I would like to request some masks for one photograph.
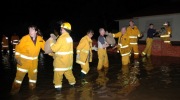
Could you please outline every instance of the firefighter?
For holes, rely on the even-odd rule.
[[[170,38],[172,34],[172,30],[170,26],[169,22],[166,22],[163,24],[165,29],[165,33],[161,35],[160,34],[160,38],[162,38],[164,42],[164,43],[168,43],[171,44]]]
[[[127,28],[127,33],[129,36],[130,42],[130,46],[131,52],[133,49],[134,54],[134,58],[136,59],[139,58],[138,42],[138,37],[142,37],[141,36],[140,32],[137,26],[135,26],[133,21],[131,19],[129,22],[129,26]]]
[[[118,48],[120,52],[122,59],[122,64],[123,66],[127,66],[130,62],[130,50],[131,52],[130,47],[130,39],[128,33],[127,35],[126,27],[122,27],[121,30],[122,31],[115,34],[112,34],[114,38],[118,38],[118,45],[113,48],[113,49]]]
[[[13,55],[15,52],[15,47],[19,42],[19,37],[15,32],[11,37],[11,42],[13,51]]]
[[[106,41],[105,36],[104,38],[105,32],[104,28],[100,28],[99,30],[100,36],[98,38],[98,61],[99,59],[98,63],[97,70],[101,70],[104,66],[104,68],[108,68],[109,66],[108,56],[107,53],[106,49],[109,45]]]
[[[149,24],[149,28],[147,32],[146,45],[145,49],[144,50],[141,55],[142,56],[148,55],[147,56],[149,57],[151,54],[152,45],[153,41],[153,38],[156,32],[156,29],[154,29],[154,25],[153,24]]]
[[[89,66],[89,62],[92,62],[92,41],[91,39],[94,34],[93,30],[89,30],[88,32],[87,30],[87,35],[86,35],[83,37],[82,38],[79,43],[76,50],[77,55],[76,56],[76,63],[80,64],[81,66],[81,70],[82,68],[81,73],[81,83],[84,84],[88,83],[85,78],[85,77],[89,71],[90,70]]]
[[[65,75],[66,78],[71,86],[74,87],[74,86],[76,82],[75,78],[72,71],[73,65],[73,41],[70,35],[71,30],[71,26],[69,22],[65,22],[60,25],[61,29],[60,28],[61,34],[58,38],[56,43],[53,42],[53,37],[50,37],[50,46],[53,52],[55,53],[53,57],[54,59],[53,63],[54,69],[54,79],[53,81],[55,89],[58,93],[61,92],[62,86],[63,75]]]
[[[7,52],[8,55],[9,53],[9,41],[8,37],[4,34],[3,33],[2,42],[2,48],[1,52],[3,53]]]
[[[39,56],[40,49],[44,50],[44,46],[45,42],[42,38],[43,37],[36,35],[38,34],[38,30],[37,26],[33,25],[32,25],[28,27],[29,33],[21,38],[20,42],[16,45],[15,52],[15,58],[17,62],[17,70],[15,79],[12,86],[11,94],[14,94],[18,92],[20,88],[23,81],[25,75],[28,73],[29,83],[29,88],[30,90],[34,90],[36,86],[37,78],[37,74],[38,58],[38,54]]]

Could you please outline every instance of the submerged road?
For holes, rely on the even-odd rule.
[[[77,82],[74,88],[70,87],[66,78],[63,78],[63,86],[61,94],[57,94],[54,89],[53,80],[53,65],[52,67],[53,58],[49,56],[42,53],[40,54],[39,59],[37,87],[33,92],[28,89],[28,79],[27,74],[24,79],[19,93],[14,95],[9,94],[11,87],[13,81],[15,76],[16,70],[16,65],[14,61],[12,55],[8,60],[8,56],[2,55],[1,56],[0,81],[0,95],[1,100],[179,100],[180,98],[180,58],[170,57],[159,57],[153,56],[149,58],[145,57],[139,57],[139,64],[131,60],[131,64],[127,67],[122,67],[121,63],[121,59],[119,54],[113,53],[108,53],[109,59],[109,65],[110,65],[108,70],[97,71],[96,69],[98,61],[97,52],[93,51],[93,61],[90,65],[90,70],[86,78],[89,83],[81,86],[80,79],[80,65],[76,64],[74,58],[73,72]]]

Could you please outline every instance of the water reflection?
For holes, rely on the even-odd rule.
[[[120,82],[119,82],[121,85],[121,89],[118,90],[117,93],[118,94],[126,96],[127,95],[131,92],[138,86],[140,85],[139,80],[137,76],[139,75],[139,64],[138,62],[133,64],[135,65],[131,67],[132,66],[124,65],[123,64],[122,69],[121,72],[122,70],[121,76],[118,77],[120,78],[118,78]]]

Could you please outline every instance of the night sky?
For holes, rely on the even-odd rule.
[[[47,1],[43,0],[7,0],[0,3],[1,13],[1,17],[0,21],[1,25],[0,33],[2,34],[4,33],[10,35],[13,33],[17,33],[21,36],[27,34],[27,27],[31,24],[37,25],[42,32],[45,37],[49,37],[50,32],[53,32],[53,28],[57,26],[57,21],[64,20],[70,22],[72,26],[72,36],[77,40],[86,34],[86,30],[93,29],[95,32],[95,38],[99,35],[98,30],[100,27],[104,27],[107,31],[118,31],[118,23],[113,20],[119,19],[123,19],[130,18],[137,16],[160,14],[175,13],[180,12],[179,6],[180,2],[179,0],[123,0],[70,0],[64,0],[66,1],[60,0],[56,1],[50,0]]]

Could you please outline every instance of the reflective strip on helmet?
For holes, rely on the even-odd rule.
[[[20,55],[20,53],[19,52],[15,52],[15,55]]]
[[[52,44],[51,42],[50,47],[55,44],[53,42]]]
[[[54,68],[54,71],[64,71],[71,70],[72,69],[72,65],[71,67],[65,68]]]
[[[140,53],[135,53],[133,54],[138,55]]]
[[[55,85],[55,88],[62,88],[62,85]]]
[[[79,60],[77,60],[76,63],[83,65],[85,65],[85,63]]]
[[[37,73],[37,69],[36,69],[32,72]]]
[[[24,58],[25,59],[34,60],[38,58],[39,57],[29,57],[21,54],[20,57]]]
[[[22,82],[23,81],[17,80],[15,80],[15,82],[21,84]]]
[[[81,70],[82,73],[86,74],[88,73],[83,70]]]
[[[8,47],[8,45],[4,45],[1,47]]]
[[[17,70],[23,72],[27,73],[28,71],[29,70],[25,69],[17,67]]]
[[[34,83],[36,83],[36,80],[31,80],[30,78],[29,82]]]
[[[62,55],[66,55],[74,53],[72,52],[74,51],[71,51],[67,52],[57,52],[54,54]]]
[[[159,37],[170,37],[170,35],[162,35]]]
[[[137,45],[137,43],[129,43],[132,45]]]
[[[121,54],[121,56],[126,56],[130,54],[130,51],[129,53]]]
[[[137,36],[129,36],[129,38],[137,38]]]
[[[71,37],[67,38],[66,37],[66,41],[69,43],[71,43],[73,41]]]

